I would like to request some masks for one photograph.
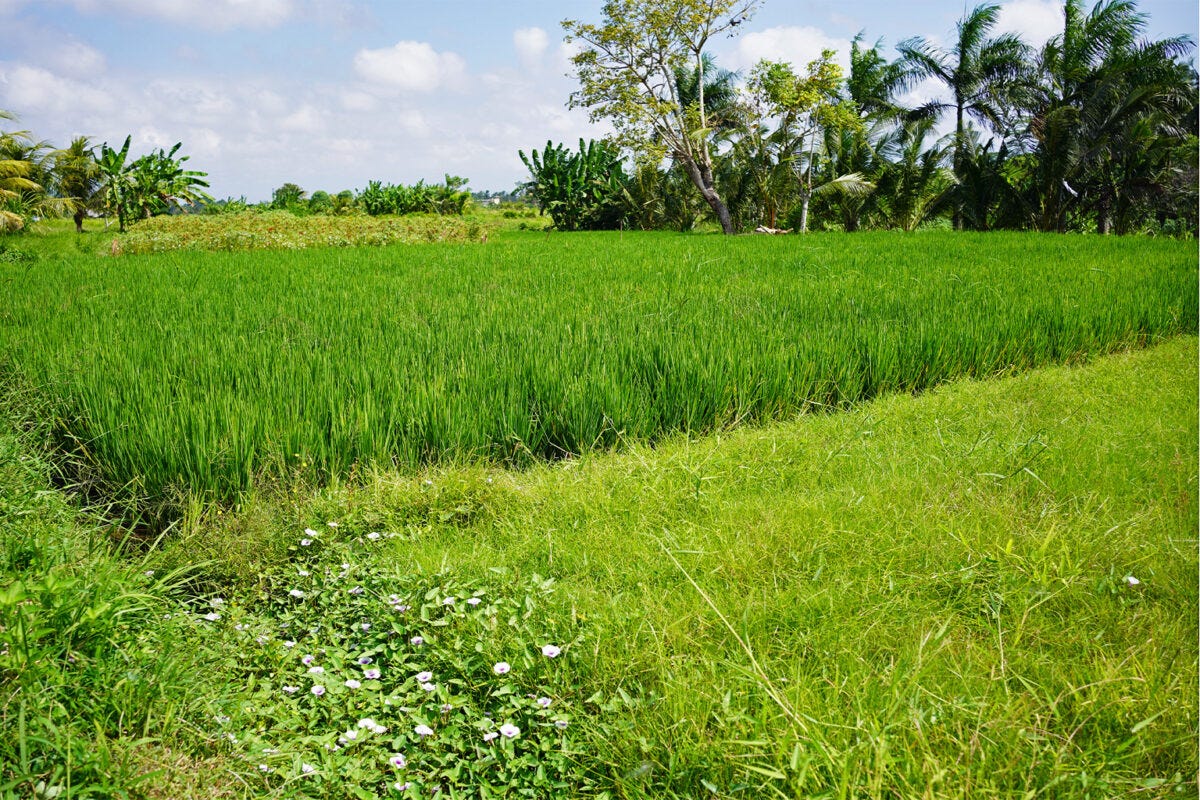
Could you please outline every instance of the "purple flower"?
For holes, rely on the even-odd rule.
[[[552,702],[551,698],[545,696],[537,698],[536,702],[540,707],[544,708],[548,708],[551,706]]]
[[[555,726],[560,730],[568,728],[568,720],[560,719],[555,721]]]
[[[418,635],[411,638],[410,643],[415,646],[419,646],[424,644],[424,638]]]
[[[407,758],[402,754],[397,753],[390,757],[389,762],[394,768],[401,769],[407,766]]]
[[[432,672],[428,671],[422,671],[416,675],[416,679],[418,683],[423,683],[431,681],[433,676]]]
[[[369,668],[364,670],[363,674],[364,678],[370,680],[379,679],[381,676],[381,671],[376,668]]]
[[[320,685],[314,685],[310,690],[312,694],[319,697],[325,694],[326,690],[324,686]]]
[[[520,729],[516,726],[510,723],[504,723],[499,730],[500,734],[509,739],[515,738],[520,735]]]
[[[373,659],[369,656],[362,656],[357,660],[359,664],[364,666],[372,663]]]
[[[348,591],[353,595],[359,595],[363,594],[364,590],[361,586],[356,586]]]
[[[542,647],[541,651],[544,656],[550,658],[555,658],[561,653],[561,649],[557,646],[552,644],[547,644]]]
[[[493,668],[494,673],[498,675],[502,675],[510,672],[511,668],[507,662],[502,661],[495,664]]]
[[[302,763],[301,768],[301,772],[304,774],[310,774],[316,771],[316,766],[306,763]]]
[[[309,538],[305,538],[300,541],[300,545],[303,547],[309,547],[313,542],[313,540]]]
[[[301,659],[302,664],[307,666],[312,664],[315,660],[315,656],[311,654],[305,654]]]

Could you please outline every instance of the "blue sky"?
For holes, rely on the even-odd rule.
[[[181,141],[191,167],[209,172],[213,195],[268,199],[273,188],[290,180],[310,191],[361,188],[372,178],[393,182],[437,181],[447,172],[468,178],[473,189],[510,189],[526,175],[516,151],[603,135],[605,129],[565,103],[574,86],[560,24],[564,17],[599,23],[601,0],[423,0],[0,0],[0,107],[18,113],[20,126],[60,146],[79,133],[116,144],[132,133],[135,153]],[[713,49],[721,66],[747,71],[762,56],[803,64],[829,46],[843,57],[858,30],[889,47],[911,35],[946,41],[970,2],[766,0],[737,38],[717,41]],[[1002,4],[1002,25],[1038,45],[1055,31],[1061,17],[1057,0],[1009,0]],[[1138,7],[1150,16],[1149,36],[1198,35],[1196,0],[1141,0]],[[915,88],[914,96],[927,97],[937,89],[931,85]]]

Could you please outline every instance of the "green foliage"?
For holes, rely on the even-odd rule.
[[[454,457],[524,463],[669,435],[847,405],[888,391],[919,391],[953,377],[1068,360],[1196,328],[1194,253],[1185,245],[1164,241],[1072,239],[1068,258],[1062,240],[1017,236],[829,236],[801,246],[793,240],[681,238],[661,235],[584,233],[572,237],[492,242],[485,250],[453,244],[370,250],[168,254],[111,261],[67,257],[41,262],[37,270],[8,267],[20,286],[0,318],[0,360],[18,366],[59,403],[52,417],[104,486],[145,499],[192,491],[230,498],[267,476],[331,478],[371,465],[416,464]]]
[[[447,174],[443,183],[428,185],[421,181],[412,186],[384,184],[378,181],[371,181],[356,197],[357,204],[368,214],[374,216],[389,214],[401,215],[426,213],[446,215],[462,215],[471,193],[463,189],[467,183],[465,179]]]
[[[548,141],[541,154],[535,149],[527,156],[522,150],[519,155],[533,178],[522,187],[553,220],[555,228],[562,231],[595,230],[612,230],[624,225],[629,208],[628,179],[625,174],[619,149],[606,142],[589,141],[586,145],[581,138],[578,153]]]

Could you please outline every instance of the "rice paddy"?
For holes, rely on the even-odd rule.
[[[0,376],[35,387],[53,403],[57,434],[108,491],[148,498],[184,491],[227,501],[265,478],[303,475],[323,480],[367,467],[481,460],[520,465],[643,441],[847,406],[883,393],[919,391],[957,376],[984,376],[1050,363],[1069,362],[1197,329],[1195,245],[1145,239],[929,233],[732,239],[651,234],[512,235],[490,244],[242,253],[177,252],[115,259],[64,254],[30,265],[0,264],[7,298],[0,306]]]

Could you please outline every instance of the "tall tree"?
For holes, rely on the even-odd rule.
[[[101,172],[94,155],[94,147],[87,136],[79,136],[72,140],[69,146],[53,153],[53,171],[55,187],[58,193],[71,204],[71,210],[77,233],[83,233],[83,221],[88,210],[99,192],[101,185]]]
[[[1093,209],[1099,232],[1108,232],[1122,186],[1129,177],[1113,166],[1129,148],[1148,149],[1150,135],[1178,139],[1184,134],[1183,125],[1194,115],[1195,95],[1189,71],[1176,61],[1192,44],[1184,36],[1149,42],[1140,38],[1147,20],[1131,0],[1107,0],[1086,11],[1081,0],[1065,0],[1063,31],[1047,42],[1039,57],[1042,79],[1035,88],[1030,106],[1030,132],[1035,142],[1038,225],[1042,230],[1066,230],[1073,212]]]
[[[955,113],[955,137],[953,145],[953,169],[960,183],[964,177],[967,142],[966,123],[968,117],[996,129],[1003,127],[1002,122],[1020,89],[1025,65],[1029,59],[1029,48],[1012,34],[988,38],[998,20],[1000,6],[992,3],[978,6],[958,22],[955,43],[947,51],[919,37],[900,42],[897,49],[916,76],[933,78],[941,82],[953,95],[953,102],[931,101],[919,110],[922,116],[935,116],[952,108]],[[961,230],[963,219],[961,202],[955,200],[954,227]]]
[[[636,150],[672,157],[686,172],[727,234],[735,232],[729,209],[717,191],[714,180],[712,142],[714,130],[705,99],[705,52],[712,38],[735,29],[751,17],[760,0],[607,0],[602,8],[603,20],[599,25],[569,20],[562,23],[569,41],[581,42],[583,49],[572,59],[581,88],[571,95],[570,106],[588,108],[593,121],[608,120],[615,126],[618,143]],[[677,74],[697,71],[697,97],[689,103],[680,97]]]
[[[0,131],[0,232],[14,231],[24,228],[29,219],[37,216],[57,214],[61,211],[62,203],[53,198],[48,197],[44,187],[47,173],[45,154],[50,150],[46,142],[35,142],[27,131]],[[0,119],[15,120],[17,116],[0,108]]]

